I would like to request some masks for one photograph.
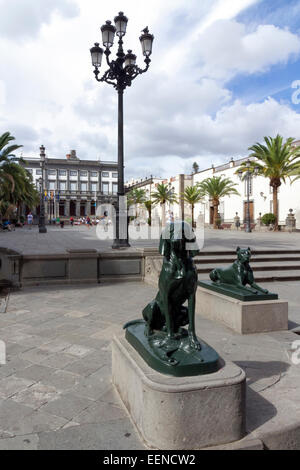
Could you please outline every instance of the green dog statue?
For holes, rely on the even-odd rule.
[[[176,221],[168,224],[161,235],[159,248],[160,254],[164,256],[158,284],[159,290],[154,300],[147,304],[142,312],[143,319],[130,321],[123,326],[126,331],[125,337],[128,341],[151,367],[159,372],[175,376],[190,376],[216,372],[222,366],[217,352],[203,341],[197,338],[195,328],[195,308],[197,284],[197,271],[193,259],[199,252],[196,237],[191,226],[184,221]]]
[[[225,284],[233,286],[238,288],[243,291],[250,292],[256,294],[260,292],[267,295],[269,291],[261,287],[255,283],[254,278],[253,271],[251,268],[249,263],[251,258],[251,248],[242,249],[238,246],[236,251],[237,255],[237,259],[230,267],[224,268],[217,268],[210,272],[210,278],[214,283],[219,284]],[[248,284],[251,287],[247,287]]]

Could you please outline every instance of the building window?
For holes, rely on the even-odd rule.
[[[112,191],[113,189],[113,193],[115,196],[118,192],[118,184],[117,183],[113,183],[113,187]]]
[[[27,169],[28,172],[32,174],[33,172],[33,170],[31,169]]]
[[[81,183],[81,191],[87,191],[87,183]]]
[[[70,176],[75,177],[73,176],[77,177],[77,171],[75,170],[70,170]]]
[[[112,177],[114,178],[118,178],[118,173],[112,173]]]
[[[87,171],[80,171],[80,176],[85,177],[87,177]]]
[[[77,183],[73,182],[71,182],[70,185],[70,190],[73,191],[77,191]]]
[[[56,170],[50,169],[48,171],[49,176],[50,175],[56,175]]]
[[[102,190],[103,194],[108,194],[109,192],[109,183],[104,182],[103,184],[102,182]]]
[[[109,177],[109,172],[102,172],[102,177]]]
[[[66,170],[59,170],[59,176],[66,176]]]
[[[55,182],[53,181],[49,181],[49,190],[55,190]]]
[[[62,190],[66,190],[66,182],[64,182],[60,181],[59,184],[59,189]]]
[[[37,169],[36,171],[36,175],[42,175],[42,170],[41,169]]]
[[[98,172],[92,171],[91,173],[91,177],[98,177]]]
[[[97,183],[91,183],[91,190],[92,192],[96,192],[97,190]]]

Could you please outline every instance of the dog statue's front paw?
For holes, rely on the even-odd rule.
[[[162,348],[167,351],[174,351],[178,349],[178,346],[179,344],[174,335],[168,335],[163,339],[162,339],[157,342],[157,346],[160,348]]]
[[[191,333],[189,333],[189,344],[192,349],[197,350],[201,350],[201,345],[197,338],[195,334]]]

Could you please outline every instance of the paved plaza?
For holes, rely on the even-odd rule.
[[[62,229],[56,226],[47,226],[48,233],[44,234],[40,234],[36,225],[30,229],[26,226],[11,232],[0,232],[0,247],[9,248],[23,254],[48,254],[63,253],[70,249],[95,249],[99,251],[110,251],[112,243],[110,240],[100,240],[97,236],[95,227],[89,228],[86,226],[66,226]],[[235,249],[236,245],[249,246],[253,249],[300,249],[300,232],[289,233],[287,232],[259,232],[245,233],[244,231],[226,230],[215,230],[207,228],[204,233],[204,245],[203,250],[213,250],[218,251],[226,249],[230,250]],[[158,239],[152,240],[131,240],[132,247],[158,247]]]
[[[145,449],[133,425],[111,384],[111,341],[114,334],[122,334],[122,326],[126,321],[141,317],[141,310],[154,296],[156,289],[143,283],[126,283],[112,284],[104,283],[96,286],[84,287],[66,287],[42,289],[30,289],[11,293],[7,312],[0,315],[0,339],[7,343],[7,365],[0,365],[0,449]],[[224,359],[232,360],[246,371],[248,383],[247,418],[247,431],[259,438],[300,422],[299,406],[300,366],[293,365],[289,358],[292,341],[300,337],[291,331],[241,336],[218,324],[196,316],[197,333],[217,350]],[[290,328],[300,330],[300,296],[298,283],[273,283],[267,287],[278,292],[281,298],[290,298]]]
[[[6,313],[0,313],[0,340],[5,342],[7,350],[7,364],[0,366],[0,449],[104,449],[109,450],[146,449],[111,383],[111,342],[114,335],[122,334],[122,325],[130,320],[140,318],[142,309],[156,295],[156,288],[141,282],[124,282],[85,286],[31,288],[11,293]],[[299,405],[300,367],[291,363],[291,348],[300,333],[300,293],[298,282],[264,284],[272,292],[278,292],[281,299],[289,299],[289,331],[242,336],[221,325],[196,316],[197,333],[217,350],[223,358],[234,362],[244,369],[247,375],[247,430],[251,437],[261,439],[272,447],[272,436],[297,427],[300,422]],[[57,227],[49,226],[47,234],[39,234],[38,227],[17,229],[13,232],[0,232],[0,246],[12,249],[23,254],[49,254],[64,253],[68,250],[93,249],[103,252],[111,251],[111,242],[98,239],[95,227],[75,226]],[[238,245],[261,249],[300,249],[300,233],[275,233],[224,231],[205,229],[204,251],[232,250]],[[132,251],[139,247],[157,247],[158,240],[132,241]],[[287,446],[284,436],[281,441]]]

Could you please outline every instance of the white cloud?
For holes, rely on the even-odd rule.
[[[197,116],[191,116],[170,122],[160,121],[157,126],[144,125],[143,130],[144,138],[139,137],[138,143],[130,137],[128,144],[128,153],[135,155],[138,146],[142,155],[153,158],[160,155],[158,159],[172,155],[179,155],[188,159],[200,158],[202,167],[211,163],[211,156],[216,155],[238,156],[247,154],[248,147],[266,135],[273,135],[279,133],[286,137],[299,136],[300,115],[286,105],[280,104],[271,97],[262,103],[256,103],[245,105],[237,100],[233,104],[224,106],[219,110],[214,118],[204,113]]]
[[[80,12],[73,0],[4,0],[0,0],[1,15],[0,16],[0,36],[15,39],[34,37],[38,34],[42,25],[50,22],[53,14],[56,12],[64,17],[74,17]]]
[[[6,101],[6,86],[4,81],[0,80],[0,107],[2,107],[4,108]]]
[[[222,159],[245,154],[249,145],[266,135],[280,132],[286,136],[299,137],[299,114],[272,99],[247,105],[237,101],[226,87],[226,80],[238,73],[255,73],[279,62],[283,63],[299,52],[299,38],[288,31],[271,26],[260,26],[250,33],[247,26],[237,23],[234,19],[238,13],[258,0],[188,0],[151,0],[151,8],[133,0],[111,0],[109,4],[93,0],[20,0],[19,4],[23,17],[13,14],[17,0],[10,0],[0,20],[0,78],[0,120],[3,131],[10,130],[23,145],[23,155],[32,155],[43,142],[49,156],[63,157],[69,150],[75,148],[80,158],[97,158],[115,160],[117,155],[117,93],[112,87],[95,81],[90,60],[89,49],[96,40],[100,41],[100,25],[123,9],[129,18],[125,49],[132,48],[138,56],[138,64],[142,64],[141,48],[138,39],[141,29],[148,25],[155,37],[152,61],[149,71],[136,79],[131,88],[127,89],[124,96],[125,152],[126,175],[144,176],[151,174],[162,176],[190,171],[193,162],[197,160],[201,167],[221,163]]]
[[[237,73],[253,73],[266,71],[270,66],[280,63],[285,63],[292,57],[299,55],[300,51],[300,38],[296,35],[286,30],[281,29],[272,25],[260,25],[255,31],[248,34],[245,25],[232,20],[223,20],[215,23],[199,36],[198,41],[199,46],[197,50],[197,55],[202,62],[199,73],[205,76],[226,79],[230,78]]]

